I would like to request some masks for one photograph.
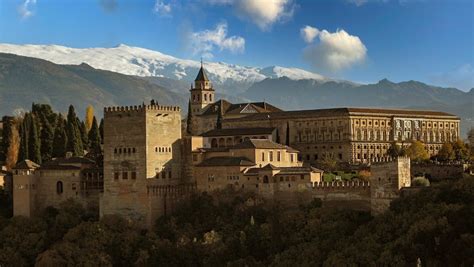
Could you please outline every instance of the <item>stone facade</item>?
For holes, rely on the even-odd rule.
[[[257,114],[237,119],[228,119],[223,121],[223,128],[262,127],[274,127],[278,129],[281,140],[289,140],[289,145],[301,151],[301,159],[306,163],[314,164],[322,157],[329,155],[339,161],[354,164],[376,162],[389,160],[387,152],[392,143],[408,146],[411,141],[418,140],[426,144],[426,148],[430,155],[435,155],[444,143],[459,139],[460,121],[456,116],[441,112],[398,110],[365,109],[351,108],[339,108],[331,109],[300,111],[277,112],[266,115]]]
[[[143,106],[106,108],[104,112],[104,192],[101,202],[100,215],[118,214],[134,220],[147,227],[151,226],[156,219],[170,210],[171,200],[163,199],[182,189],[181,138],[181,116],[179,107],[152,105]]]

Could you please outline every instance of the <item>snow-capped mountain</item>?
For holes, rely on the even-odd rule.
[[[123,44],[112,48],[90,48],[80,49],[54,45],[26,45],[0,44],[0,52],[38,58],[50,61],[57,64],[65,64],[76,65],[85,63],[97,69],[107,70],[129,75],[163,77],[192,82],[200,66],[200,62],[191,60],[181,59],[152,50],[136,47],[131,47]],[[321,75],[300,69],[275,66],[265,68],[242,66],[220,62],[205,62],[205,66],[212,81],[222,92],[235,95],[241,93],[254,83],[269,78],[279,78],[285,76],[293,80],[310,79],[324,81],[328,80]]]

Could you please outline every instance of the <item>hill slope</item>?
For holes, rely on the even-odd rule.
[[[73,104],[79,111],[83,111],[88,104],[93,105],[97,111],[105,106],[120,105],[137,105],[152,98],[164,103],[183,106],[187,105],[187,99],[184,95],[178,94],[143,79],[112,72],[95,69],[85,64],[74,66],[58,65],[44,60],[0,53],[0,114],[11,114],[14,110],[30,108],[32,102],[38,102],[51,104],[55,108],[61,111],[66,111],[69,104]]]

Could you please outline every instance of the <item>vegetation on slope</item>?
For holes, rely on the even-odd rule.
[[[456,181],[424,188],[421,192],[393,202],[389,211],[374,218],[365,212],[322,208],[318,200],[294,210],[284,210],[277,204],[266,203],[252,195],[227,191],[214,195],[203,194],[195,195],[172,215],[160,218],[152,231],[141,231],[132,223],[117,216],[107,216],[99,220],[89,214],[78,204],[70,201],[62,204],[59,209],[47,208],[40,217],[29,219],[21,217],[0,220],[0,265],[10,266],[49,265],[129,266],[133,265],[170,266],[337,266],[349,265],[370,266],[390,265],[413,266],[419,262],[424,266],[471,266],[474,260],[474,178],[464,178]]]

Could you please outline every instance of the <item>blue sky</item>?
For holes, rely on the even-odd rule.
[[[1,0],[0,5],[0,42],[19,44],[56,44],[80,48],[89,47],[111,47],[121,43],[152,49],[181,58],[198,59],[202,56],[209,60],[252,66],[265,66],[276,65],[302,68],[329,76],[361,82],[375,82],[384,78],[396,81],[417,80],[437,85],[457,87],[464,90],[474,87],[474,1],[466,0],[431,1],[427,0],[329,0],[322,1],[282,0],[201,0],[187,1],[165,0]]]

